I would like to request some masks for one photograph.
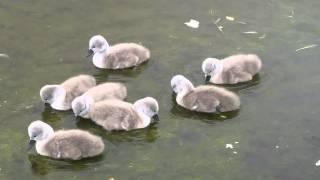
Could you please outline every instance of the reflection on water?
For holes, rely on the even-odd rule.
[[[61,171],[81,171],[89,168],[90,169],[94,169],[95,165],[96,164],[100,161],[103,161],[104,158],[103,155],[100,155],[92,158],[88,158],[76,161],[66,160],[57,160],[39,155],[32,154],[28,154],[28,159],[31,165],[32,173],[38,176],[42,176],[46,175],[52,171],[58,170]]]
[[[95,124],[94,122],[89,119],[79,118],[79,119],[76,124],[79,129],[88,130],[100,136],[104,139],[105,139],[114,144],[118,144],[122,142],[129,142],[137,144],[142,143],[151,143],[155,141],[159,136],[157,129],[157,124],[153,123],[148,127],[143,129],[139,129],[130,131],[122,131],[124,130],[118,131],[108,131],[104,129],[104,128],[100,126]]]
[[[138,66],[130,68],[118,70],[101,69],[97,69],[95,73],[93,75],[96,79],[98,83],[102,83],[107,81],[105,80],[112,81],[123,82],[130,81],[130,79],[133,79],[138,77],[148,66],[148,61]]]

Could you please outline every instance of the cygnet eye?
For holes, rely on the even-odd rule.
[[[176,87],[176,85],[173,85],[172,88],[175,89]]]

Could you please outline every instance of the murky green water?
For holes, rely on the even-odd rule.
[[[277,0],[229,0],[160,0],[156,1],[144,0],[104,0],[90,1],[70,0],[57,2],[46,0],[42,1],[30,0],[25,1],[4,0],[0,1],[0,53],[7,53],[11,58],[0,58],[0,128],[0,179],[107,179],[112,177],[116,180],[121,179],[259,179],[267,180],[319,179],[320,169],[314,165],[320,158],[320,99],[318,93],[320,87],[319,48],[317,47],[296,52],[298,48],[319,43],[320,26],[319,21],[319,13],[320,1]],[[39,88],[46,83],[58,83],[71,76],[80,73],[93,74],[99,82],[110,81],[121,81],[127,85],[129,94],[128,101],[132,102],[144,96],[153,96],[159,100],[161,122],[146,129],[129,132],[107,132],[86,119],[76,123],[71,112],[58,112],[46,107],[39,101]],[[264,64],[263,72],[252,82],[242,85],[227,87],[239,94],[242,100],[241,111],[223,114],[225,117],[214,115],[210,116],[190,113],[175,105],[169,84],[170,79],[174,74],[182,73],[197,85],[204,83],[200,67],[202,60],[209,56],[222,57],[240,52],[247,52],[260,54]],[[80,128],[102,136],[106,145],[106,150],[103,156],[78,162],[58,161],[36,155],[34,151],[27,152],[26,147],[28,140],[27,127],[30,122],[37,119],[42,119],[56,129],[65,128]],[[112,43],[128,41],[141,42],[152,50],[152,56],[150,62],[135,69],[117,72],[98,70],[85,57],[89,37],[95,34],[102,34]],[[200,29],[191,29],[184,25],[192,17],[200,22]],[[223,33],[212,23],[218,18],[222,18]],[[224,16],[231,16],[245,24],[225,20]],[[232,143],[236,147],[232,150],[224,148],[226,143]],[[242,34],[247,31],[255,31],[259,34]]]

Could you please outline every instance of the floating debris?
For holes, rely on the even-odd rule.
[[[291,15],[287,16],[289,18],[293,18],[294,16],[294,10],[291,10]]]
[[[221,20],[221,18],[219,18],[213,23],[217,25]]]
[[[246,25],[248,23],[241,21],[235,21],[240,24]]]
[[[240,142],[236,141],[233,143],[237,144]]]
[[[219,31],[223,33],[223,26],[217,24],[221,21],[221,18],[218,18],[214,23]]]
[[[2,53],[0,53],[0,57],[7,58],[9,58],[9,55]]]
[[[233,151],[233,154],[238,154],[238,152],[237,151]]]
[[[234,21],[235,19],[236,18],[229,16],[224,17],[226,18],[226,20],[230,21]]]
[[[257,38],[261,39],[264,39],[266,36],[265,32],[264,34]]]
[[[258,32],[254,31],[246,31],[248,32],[243,32],[243,34],[258,34]]]
[[[226,144],[225,147],[227,149],[233,149],[234,148],[232,144]]]
[[[194,28],[199,28],[199,21],[192,19],[191,18],[189,22],[187,22],[183,23],[189,27]]]
[[[317,167],[320,166],[320,160],[318,160],[315,164]]]
[[[114,177],[110,177],[110,178],[107,179],[109,180],[115,180],[115,178]]]
[[[280,146],[276,145],[275,148],[278,149],[279,147]]]
[[[316,44],[310,44],[312,45],[308,45],[301,48],[295,50],[296,52],[307,49],[313,48],[319,46]]]
[[[24,109],[29,109],[33,107],[33,105],[29,105],[24,107],[26,108]]]

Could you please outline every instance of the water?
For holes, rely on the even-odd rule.
[[[46,0],[41,1],[31,0],[25,1],[4,0],[0,1],[0,51],[9,55],[10,59],[0,57],[0,82],[1,86],[0,103],[0,179],[109,179],[261,179],[265,180],[282,179],[319,179],[319,168],[314,165],[320,158],[319,108],[320,102],[317,92],[320,87],[319,62],[319,47],[297,51],[296,49],[312,44],[319,44],[319,13],[320,1],[276,0],[257,1],[253,0],[201,0],[168,0],[150,1],[146,0],[92,1],[71,0],[58,2]],[[58,83],[69,77],[80,73],[93,74],[99,82],[110,81],[120,81],[127,85],[129,94],[128,101],[132,102],[144,96],[153,96],[159,100],[161,122],[145,129],[128,132],[107,132],[86,119],[75,123],[72,112],[57,112],[42,104],[38,95],[40,87],[48,83]],[[204,79],[200,67],[202,60],[208,56],[223,57],[240,52],[258,53],[265,64],[262,71],[252,82],[240,85],[226,87],[238,93],[242,100],[241,110],[221,116],[190,113],[175,104],[169,84],[171,77],[178,73],[183,74],[196,85],[202,84]],[[30,122],[37,119],[42,119],[56,129],[80,128],[102,136],[106,145],[106,150],[102,156],[77,162],[59,161],[37,155],[34,151],[26,152],[28,138],[27,127]],[[141,42],[152,50],[152,57],[150,62],[134,69],[117,72],[100,70],[94,68],[91,62],[85,58],[89,37],[95,34],[103,34],[111,44],[127,41]],[[200,21],[200,29],[192,29],[183,25],[191,18]],[[223,33],[212,23],[218,18],[222,18]],[[242,24],[225,20],[225,16],[231,16],[248,24]],[[236,147],[231,150],[224,147],[230,142]],[[259,34],[242,34],[247,31],[255,31]]]

